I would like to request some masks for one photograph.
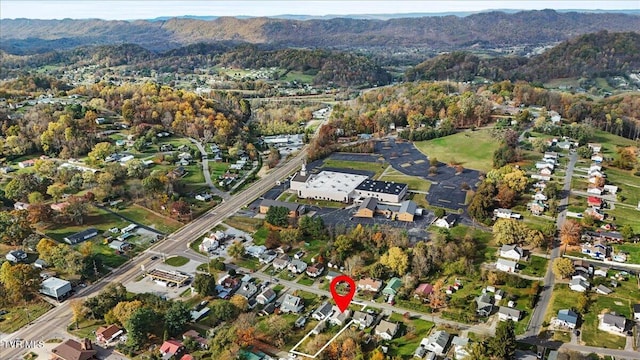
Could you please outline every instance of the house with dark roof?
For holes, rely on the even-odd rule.
[[[610,313],[599,315],[599,320],[598,329],[617,335],[624,336],[627,329],[627,319],[623,316],[618,315]]]
[[[93,346],[90,340],[86,338],[79,342],[69,338],[51,350],[52,353],[51,360],[84,360],[97,359],[96,355],[97,351],[93,349]]]
[[[327,302],[323,302],[312,314],[312,317],[317,320],[320,321],[327,319],[332,313],[332,305]]]
[[[267,288],[259,294],[256,298],[256,301],[260,304],[264,305],[269,303],[273,301],[277,296],[277,295],[274,290],[273,291],[271,288]]]
[[[417,208],[417,204],[410,200],[405,200],[400,204],[400,208],[397,213],[396,219],[400,221],[410,222],[414,222],[414,217],[416,213]]]
[[[87,229],[72,235],[70,235],[64,238],[64,241],[70,245],[74,245],[89,239],[93,237],[98,235],[98,230],[94,228],[89,228]]]
[[[289,218],[295,218],[305,213],[305,205],[292,202],[286,202],[275,200],[267,199],[263,199],[260,204],[259,209],[260,214],[266,214],[271,207],[282,207],[286,208],[289,212]]]
[[[449,229],[453,227],[458,219],[458,215],[450,213],[445,216],[441,218],[440,218],[433,224],[438,227]]]
[[[636,320],[640,320],[640,304],[634,304],[633,307],[633,319]]]
[[[500,306],[498,312],[498,316],[500,321],[504,321],[511,320],[515,322],[519,321],[521,317],[521,311],[513,308],[502,306]]]
[[[487,316],[491,315],[491,313],[493,309],[493,300],[489,294],[481,294],[480,296],[475,299],[475,300],[477,304],[477,309],[476,311],[478,315],[486,317]]]
[[[378,200],[372,197],[368,197],[363,200],[354,216],[359,217],[369,218],[373,218],[377,208]]]
[[[104,327],[99,327],[96,331],[96,338],[97,342],[104,344],[109,344],[115,340],[124,333],[124,330],[114,324]]]

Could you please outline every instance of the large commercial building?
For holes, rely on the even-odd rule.
[[[303,164],[303,169],[291,179],[290,188],[297,192],[298,197],[303,198],[309,198],[319,200],[327,200],[341,202],[348,202],[353,198],[358,196],[355,190],[357,186],[368,178],[367,176],[333,171],[323,171],[317,174],[308,175]]]
[[[64,298],[68,293],[72,291],[72,287],[70,282],[66,280],[61,279],[54,277],[50,277],[43,281],[41,285],[40,293],[50,296],[59,300]]]
[[[406,195],[408,190],[408,184],[371,180],[365,175],[359,175],[345,172],[331,171],[322,171],[317,174],[308,174],[303,163],[301,171],[295,174],[290,181],[290,189],[296,192],[299,198],[309,198],[319,200],[328,200],[342,202],[349,202],[353,199],[358,198],[373,198],[380,202],[395,204],[399,204]]]

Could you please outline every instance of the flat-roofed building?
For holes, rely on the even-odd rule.
[[[368,179],[368,176],[334,171],[323,171],[317,174],[307,176],[306,171],[301,170],[301,172],[293,177],[290,183],[290,188],[297,192],[298,197],[303,198],[309,198],[319,200],[327,200],[341,202],[348,202],[353,198],[357,196],[356,189],[361,183]]]
[[[396,203],[400,203],[407,193],[408,189],[408,185],[403,183],[398,183],[366,179],[359,184],[355,189],[359,196],[364,198],[367,197],[371,197],[383,202]]]

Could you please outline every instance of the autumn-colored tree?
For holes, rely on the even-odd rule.
[[[244,328],[239,328],[236,330],[237,340],[238,345],[239,345],[244,348],[247,347],[252,346],[256,340],[255,328],[253,327],[248,327]]]
[[[445,298],[445,294],[443,291],[444,284],[443,280],[438,280],[434,283],[431,294],[429,294],[429,306],[433,309],[438,309],[443,307],[446,303]]]
[[[84,302],[82,300],[78,299],[72,299],[69,303],[69,305],[72,311],[72,322],[75,324],[76,330],[79,328],[79,322],[84,319],[84,318],[88,312],[88,309],[84,306]]]
[[[562,244],[566,246],[569,245],[573,245],[577,244],[580,239],[581,234],[582,230],[582,226],[576,221],[571,219],[565,221],[560,230],[560,239]]]
[[[574,267],[573,263],[570,259],[566,258],[556,258],[553,263],[553,271],[555,275],[559,278],[565,278],[569,276],[574,273]]]
[[[231,297],[229,301],[232,304],[241,311],[246,311],[248,307],[248,300],[243,296],[236,294]]]
[[[35,268],[27,264],[17,264],[13,265],[7,261],[2,264],[0,268],[0,282],[2,283],[7,295],[7,297],[13,304],[28,300],[37,293],[40,287],[41,280],[39,276],[39,271]]]
[[[517,196],[517,193],[507,185],[505,183],[499,187],[497,198],[503,208],[510,208],[513,206]]]
[[[388,267],[398,275],[403,276],[407,272],[409,264],[409,259],[407,255],[402,248],[395,246],[397,247],[391,247],[388,252],[381,256],[380,263]]]
[[[52,220],[53,216],[53,211],[49,204],[37,203],[33,203],[29,206],[28,210],[28,221],[34,224],[41,222],[48,222]]]
[[[109,310],[105,316],[105,320],[109,323],[113,323],[115,322],[123,326],[129,319],[134,312],[143,307],[143,303],[137,299],[133,301],[122,301],[118,303],[113,309]]]

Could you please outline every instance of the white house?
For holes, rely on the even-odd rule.
[[[286,294],[279,310],[284,313],[300,313],[304,307],[304,303],[301,298],[288,294]]]
[[[275,270],[280,270],[284,269],[288,266],[290,261],[290,257],[286,254],[282,254],[277,258],[273,261],[272,266],[273,266]]]
[[[537,170],[544,169],[554,170],[554,165],[548,162],[544,161],[538,161],[540,162],[536,162],[535,166]]]
[[[598,316],[599,320],[598,329],[617,335],[624,336],[626,328],[626,317],[608,313]]]
[[[399,328],[398,324],[386,321],[387,320],[381,320],[379,324],[375,327],[374,331],[376,335],[381,337],[382,339],[390,341],[397,333]]]
[[[466,337],[456,336],[454,336],[451,342],[451,344],[454,348],[455,358],[458,359],[463,359],[468,358],[470,354],[467,350],[470,339]]]
[[[258,304],[265,305],[271,302],[276,299],[277,295],[271,288],[266,288],[266,289],[262,291],[258,296],[257,294],[256,300]]]
[[[517,261],[518,261],[522,258],[523,254],[523,249],[517,245],[515,244],[511,244],[513,245],[503,245],[500,250],[500,257],[510,259]]]
[[[9,261],[15,263],[21,262],[27,259],[27,255],[24,251],[20,250],[12,250],[7,253],[5,257]]]
[[[205,202],[210,200],[214,197],[211,194],[207,193],[203,193],[201,194],[197,194],[195,197],[196,200],[203,201]]]
[[[558,311],[557,317],[551,320],[551,324],[557,327],[575,329],[577,325],[578,319],[578,315],[571,310],[567,309],[563,309]]]
[[[451,335],[441,329],[432,333],[426,340],[427,340],[424,345],[425,349],[429,351],[433,352],[438,355],[443,355],[449,344],[450,339]]]
[[[634,320],[640,320],[640,304],[634,304],[633,307],[633,316]]]
[[[602,163],[603,159],[602,155],[599,154],[595,154],[591,156],[591,160],[596,162],[597,163]]]
[[[205,237],[202,242],[199,246],[199,250],[206,253],[214,250],[219,246],[219,242],[215,239],[213,238]]]
[[[515,272],[517,268],[517,264],[515,261],[504,259],[498,259],[496,263],[496,268],[499,270],[507,272]]]
[[[587,189],[587,193],[589,194],[598,195],[602,195],[603,189],[598,187],[590,187]]]
[[[341,312],[339,308],[337,306],[333,306],[332,309],[332,313],[328,320],[330,324],[334,325],[335,326],[340,326],[344,325],[351,316],[351,311],[347,309],[343,312]]]
[[[588,143],[587,145],[594,153],[598,153],[601,152],[602,148],[601,144],[597,143]]]
[[[517,213],[513,212],[509,209],[499,208],[495,209],[494,210],[494,216],[498,218],[510,219],[512,218],[516,219],[520,219],[521,215]]]
[[[590,283],[586,281],[576,278],[577,279],[573,279],[569,282],[569,286],[571,290],[579,292],[584,292],[588,290],[590,286]]]
[[[306,270],[307,266],[307,264],[301,260],[293,259],[286,268],[293,273],[298,274],[302,273]]]
[[[368,327],[372,325],[374,318],[373,316],[367,313],[359,311],[355,311],[353,315],[353,319],[354,323],[358,325],[360,329],[363,329]]]
[[[618,189],[618,187],[613,185],[604,185],[604,191],[609,192],[611,194],[615,195],[617,193]]]
[[[436,226],[442,228],[450,229],[454,226],[457,219],[457,216],[454,214],[447,214],[447,215],[443,217],[438,219],[434,224]]]
[[[542,168],[544,169],[540,169],[539,174],[545,176],[550,176],[552,174],[552,170],[548,168]]]
[[[263,245],[254,245],[246,248],[245,251],[246,254],[256,258],[266,251],[266,247]]]
[[[519,310],[512,308],[501,306],[499,307],[498,316],[500,321],[504,321],[511,320],[515,322],[519,321],[521,316],[521,312]]]
[[[537,192],[533,197],[534,200],[541,201],[546,201],[548,197],[541,192]]]

